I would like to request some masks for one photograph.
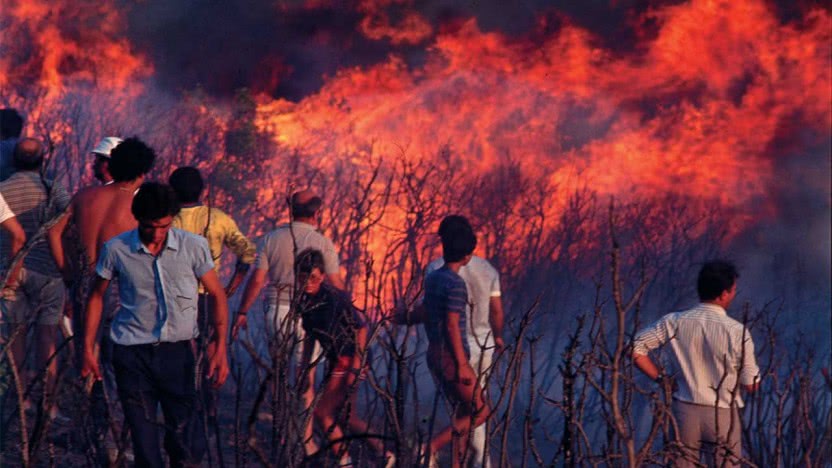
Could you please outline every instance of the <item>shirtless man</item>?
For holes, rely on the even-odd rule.
[[[68,277],[70,270],[65,257],[61,238],[70,221],[78,227],[84,265],[84,274],[94,271],[99,249],[106,241],[119,234],[137,227],[137,223],[133,217],[130,210],[134,194],[151,168],[155,159],[155,153],[151,148],[136,138],[129,138],[121,143],[112,150],[109,169],[113,177],[113,183],[108,185],[88,187],[81,190],[74,196],[66,213],[50,230],[49,237],[50,247],[60,270]]]
[[[84,331],[83,305],[88,295],[91,283],[95,276],[95,267],[101,247],[105,242],[122,233],[137,228],[138,224],[130,211],[135,193],[152,167],[156,156],[154,150],[136,138],[128,138],[112,150],[109,165],[109,170],[114,183],[81,189],[73,198],[65,214],[49,231],[48,238],[50,249],[57,265],[72,292],[73,307],[76,312],[73,317],[75,334]],[[108,395],[115,396],[115,377],[111,362],[112,343],[109,339],[109,325],[118,308],[117,284],[110,282],[110,287],[104,299],[104,313],[99,333],[101,339],[95,341],[101,345],[95,349],[96,355],[100,353],[105,388]],[[81,250],[74,258],[67,258],[63,241],[63,235],[69,225],[73,225],[77,232]],[[82,341],[76,342],[76,356],[83,356]]]

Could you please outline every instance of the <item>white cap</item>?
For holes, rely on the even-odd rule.
[[[123,141],[123,139],[116,137],[104,137],[99,143],[96,147],[91,150],[91,153],[108,157],[110,156],[111,151]]]

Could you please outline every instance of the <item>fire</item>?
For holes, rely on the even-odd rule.
[[[323,87],[295,102],[265,94],[254,96],[252,121],[241,124],[228,102],[203,95],[200,88],[177,102],[154,84],[154,65],[126,39],[127,20],[115,2],[6,1],[1,16],[5,36],[16,39],[0,60],[2,101],[26,109],[30,126],[47,125],[52,140],[60,144],[82,124],[94,127],[85,131],[96,138],[116,128],[156,141],[163,156],[178,164],[195,161],[203,170],[221,166],[220,175],[243,184],[252,176],[263,179],[245,186],[257,208],[246,211],[255,219],[248,224],[263,229],[264,206],[273,211],[286,191],[287,155],[295,155],[333,179],[345,165],[366,176],[380,162],[385,177],[399,164],[435,161],[450,153],[461,162],[459,180],[443,189],[447,210],[454,190],[474,190],[479,178],[493,176],[495,168],[518,166],[517,180],[531,181],[528,186],[514,187],[523,195],[502,201],[518,218],[538,185],[552,188],[538,226],[546,233],[555,231],[570,194],[583,189],[622,200],[671,195],[719,205],[736,214],[731,232],[739,232],[757,218],[778,216],[771,192],[776,185],[778,162],[795,154],[795,147],[783,148],[784,133],[799,141],[803,131],[828,139],[832,125],[832,21],[827,10],[806,11],[799,20],[783,23],[763,0],[700,0],[653,8],[636,22],[645,26],[636,45],[625,52],[602,47],[600,37],[565,18],[541,13],[534,28],[521,37],[483,29],[474,17],[440,25],[410,0],[361,1],[354,4],[355,33],[363,40],[391,46],[387,58],[368,65],[343,67],[324,79]],[[420,220],[410,207],[394,203],[364,241],[369,251],[382,256],[398,228]],[[272,90],[298,70],[287,56],[256,57],[260,67],[251,79],[251,90]],[[250,145],[237,149],[227,143],[227,132],[238,131],[245,137],[249,123],[261,136],[266,134],[279,153],[270,160],[249,162]],[[75,120],[63,107],[68,95],[111,111],[101,124]],[[330,8],[338,14],[348,7],[321,0],[310,0],[300,4],[279,3],[274,10],[284,15]],[[337,43],[330,31],[312,30],[302,50],[307,54],[323,36],[331,49],[348,50],[357,39]],[[143,120],[139,101],[167,111]],[[238,203],[232,185],[219,199]],[[414,48],[425,49],[417,62],[405,54]],[[516,233],[509,231],[500,242],[510,245]],[[80,157],[77,149],[63,153]]]

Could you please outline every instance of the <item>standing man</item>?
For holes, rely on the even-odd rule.
[[[634,364],[651,379],[661,382],[665,375],[647,354],[666,344],[670,361],[678,371],[677,388],[673,394],[673,410],[680,432],[677,436],[684,447],[684,458],[675,461],[676,466],[685,467],[699,466],[700,449],[706,448],[710,466],[740,466],[739,459],[742,454],[740,409],[744,405],[738,387],[748,392],[757,390],[759,383],[759,369],[756,363],[752,338],[745,326],[727,315],[726,310],[736,297],[738,272],[733,264],[723,261],[712,261],[704,264],[699,273],[697,285],[700,305],[686,311],[668,314],[638,333],[634,342],[633,356]]]
[[[217,388],[223,384],[228,374],[227,349],[227,299],[214,268],[207,242],[204,238],[172,227],[173,218],[179,211],[179,204],[170,186],[156,183],[143,184],[133,200],[131,210],[139,227],[119,235],[104,244],[96,269],[96,278],[87,306],[82,376],[91,375],[100,380],[101,375],[94,349],[102,313],[103,298],[110,280],[118,276],[120,305],[109,334],[114,344],[113,357],[118,391],[127,423],[131,430],[137,466],[165,467],[158,439],[156,413],[160,404],[165,418],[165,447],[172,467],[199,465],[206,449],[205,433],[197,414],[196,370],[193,341],[197,336],[197,288],[200,281],[216,302],[212,319],[215,332],[211,338],[216,352],[208,358],[208,374]]]
[[[44,238],[35,237],[42,226],[57,217],[68,206],[70,197],[61,185],[40,177],[45,149],[39,140],[29,138],[19,140],[14,153],[15,174],[0,184],[0,191],[13,212],[20,213],[17,217],[25,232],[26,237],[33,240],[17,278],[19,282],[15,299],[5,302],[12,329],[30,322],[37,322],[36,334],[38,371],[46,367],[44,397],[52,396],[56,371],[56,360],[51,358],[55,351],[56,335],[62,315],[65,296],[63,281]],[[11,347],[16,363],[21,366],[25,358],[26,333],[21,333]],[[2,242],[2,258],[12,259],[8,242]]]
[[[324,273],[334,288],[344,290],[344,283],[340,276],[338,256],[332,242],[318,231],[316,218],[322,203],[321,199],[310,190],[303,190],[293,194],[290,200],[291,222],[282,225],[263,237],[258,247],[257,253],[256,268],[245,288],[231,335],[235,337],[241,328],[245,329],[247,325],[247,314],[268,278],[270,282],[267,294],[268,307],[266,315],[268,332],[272,334],[285,329],[295,288],[294,260],[299,252],[309,249],[322,251],[324,261]],[[303,330],[297,325],[293,331],[298,336],[303,337]]]
[[[473,255],[468,263],[460,267],[458,273],[466,285],[468,301],[465,307],[465,321],[468,325],[465,338],[470,352],[469,362],[477,376],[480,387],[485,389],[492,366],[494,351],[500,352],[504,347],[503,332],[504,318],[499,276],[498,272],[486,259]],[[471,459],[474,466],[490,467],[490,461],[486,448],[486,424],[474,428],[471,440]],[[466,217],[458,215],[451,215],[444,218],[440,224],[438,233],[441,238],[450,238],[461,232],[474,236],[473,229]],[[430,262],[426,269],[426,277],[446,265],[442,257]]]
[[[94,157],[93,168],[93,172],[96,179],[100,181],[104,185],[108,185],[113,182],[113,178],[110,172],[109,167],[111,151],[123,141],[120,137],[104,137],[91,152]]]
[[[83,309],[95,276],[95,268],[99,252],[105,242],[117,235],[137,228],[137,222],[130,212],[135,193],[152,167],[156,157],[154,150],[136,137],[126,139],[112,150],[108,168],[114,180],[111,184],[87,187],[76,193],[63,216],[49,231],[49,245],[55,262],[70,290],[73,314],[73,329],[78,335],[86,329],[86,318]],[[94,442],[101,464],[108,464],[107,456],[115,454],[114,447],[118,434],[111,434],[111,426],[108,422],[114,415],[109,414],[114,408],[108,407],[102,391],[111,399],[115,399],[115,376],[111,360],[113,348],[109,330],[110,324],[119,306],[117,277],[110,282],[110,289],[104,297],[103,312],[99,333],[100,341],[96,338],[94,353],[100,357],[104,373],[103,385],[94,385],[91,412]],[[78,242],[68,242],[65,250],[64,233],[71,230]],[[76,339],[76,356],[83,356],[82,342]]]
[[[231,297],[239,287],[255,258],[256,246],[241,233],[235,221],[223,211],[216,208],[202,205],[199,201],[205,185],[199,171],[194,167],[182,167],[175,170],[169,178],[169,182],[182,206],[181,211],[173,218],[173,227],[178,228],[202,236],[207,239],[217,274],[224,245],[229,248],[238,258],[233,276],[225,287],[226,296]],[[211,335],[208,319],[212,305],[204,288],[200,283],[198,306],[198,323],[202,339]],[[210,389],[207,385],[203,385],[207,415],[212,422],[216,420],[217,400],[217,392]],[[215,353],[208,343],[200,343],[200,352],[204,349],[209,355]]]

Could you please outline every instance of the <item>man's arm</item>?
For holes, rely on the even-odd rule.
[[[214,335],[211,339],[215,345],[215,352],[213,356],[209,356],[207,378],[214,378],[214,387],[222,386],[229,374],[227,355],[228,311],[227,298],[215,270],[213,268],[199,278],[205,289],[214,299],[214,307],[211,308],[212,312],[212,320],[214,328]]]
[[[233,252],[237,258],[237,264],[233,275],[226,286],[226,293],[230,298],[234,294],[244,279],[251,266],[255,261],[257,249],[254,243],[249,240],[239,229],[235,221],[229,215],[224,241],[225,246]]]
[[[498,352],[502,351],[505,345],[503,337],[504,325],[504,313],[502,301],[500,296],[491,296],[489,302],[489,321],[494,339],[496,351]]]
[[[225,288],[226,295],[229,297],[233,296],[236,292],[240,285],[243,281],[246,275],[249,270],[251,265],[249,264],[238,262],[235,267],[235,270],[231,278]]]
[[[47,238],[50,250],[55,263],[65,280],[69,278],[70,275],[67,267],[63,243],[63,235],[69,221],[73,215],[73,206],[71,203],[66,211],[48,231]]]
[[[86,325],[83,338],[84,342],[82,368],[81,375],[84,377],[92,376],[97,380],[101,380],[101,373],[99,367],[98,360],[95,354],[96,337],[101,320],[103,305],[103,298],[110,281],[100,276],[97,276],[94,284],[88,298],[86,310]]]
[[[16,217],[11,217],[0,223],[0,226],[9,233],[11,238],[10,243],[10,257],[14,258],[23,247],[26,241],[26,235],[21,225]],[[10,270],[7,277],[8,281],[4,286],[13,288],[17,287],[17,282],[23,261],[17,261],[14,265],[10,265]]]
[[[661,371],[649,357],[649,352],[657,348],[667,342],[670,337],[669,329],[673,323],[670,315],[666,315],[654,323],[640,331],[634,338],[632,356],[633,361],[637,368],[653,380],[657,380],[661,375]]]
[[[449,311],[447,315],[446,324],[446,337],[457,365],[457,373],[459,382],[468,385],[474,383],[475,377],[472,369],[465,354],[464,347],[462,341],[462,331],[460,327],[460,312]]]
[[[637,368],[654,381],[658,380],[661,374],[660,370],[658,368],[648,356],[643,354],[635,353],[633,355],[633,361]]]
[[[244,290],[243,295],[234,324],[232,328],[232,339],[236,339],[240,329],[246,329],[247,325],[247,314],[266,282],[268,270],[259,268],[255,268],[254,272],[251,276]]]

